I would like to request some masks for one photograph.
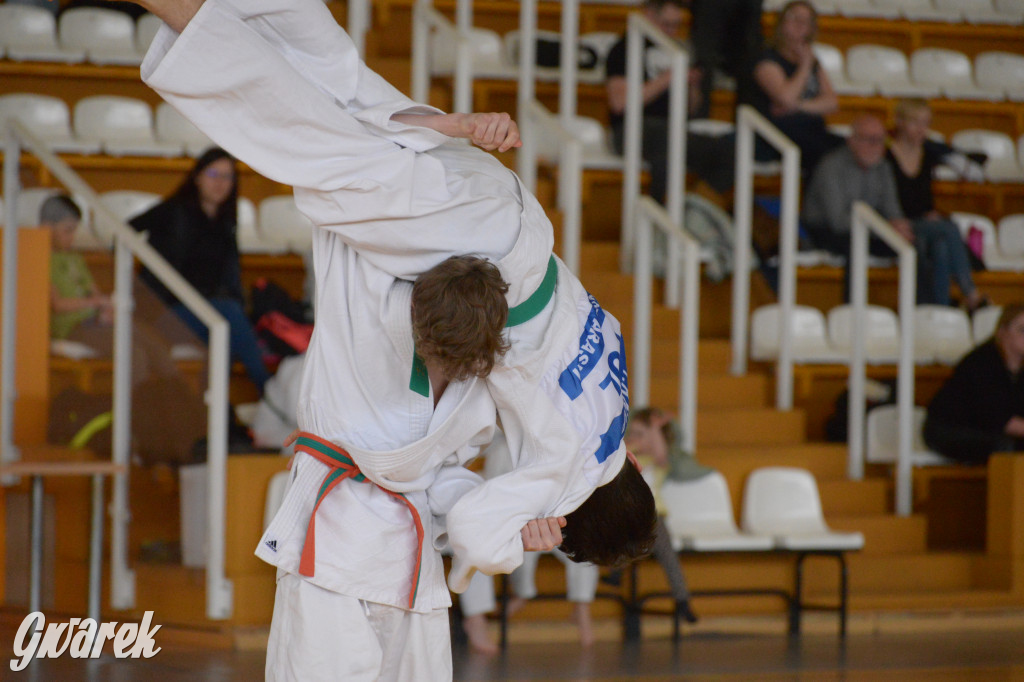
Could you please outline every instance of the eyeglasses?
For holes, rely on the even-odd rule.
[[[207,168],[200,173],[207,178],[213,180],[233,180],[235,176],[233,171],[221,171],[211,168]]]

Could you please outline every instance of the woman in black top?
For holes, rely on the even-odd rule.
[[[931,120],[931,111],[926,101],[918,99],[907,99],[897,103],[895,133],[887,153],[896,180],[898,197],[905,217],[912,221],[919,260],[918,303],[950,304],[949,284],[951,280],[956,283],[964,297],[964,304],[970,312],[986,304],[988,299],[977,290],[973,281],[967,248],[957,226],[935,209],[932,188],[932,179],[935,168],[945,162],[954,152],[950,147],[927,138],[927,133]]]
[[[843,143],[843,139],[827,130],[824,117],[838,110],[838,100],[825,70],[815,58],[812,47],[817,29],[817,14],[812,4],[804,0],[794,0],[785,5],[778,15],[773,44],[762,55],[754,70],[754,79],[759,89],[755,107],[777,127],[800,147],[802,167],[808,175],[824,154]]]
[[[1024,450],[1024,378],[1021,371],[1024,364],[1024,302],[1004,307],[993,338],[978,346],[960,361],[952,374],[932,400],[924,427],[924,438],[929,447],[950,458],[969,463],[984,464],[992,452]]]
[[[230,326],[230,344],[232,357],[242,362],[250,378],[262,394],[264,384],[269,377],[255,333],[245,313],[236,236],[237,208],[237,176],[234,159],[222,149],[211,148],[198,158],[191,172],[173,194],[161,203],[130,222],[136,230],[148,232],[148,241],[178,272],[226,318]],[[168,306],[197,334],[205,340],[208,333],[206,327],[149,272],[144,270],[140,276]]]

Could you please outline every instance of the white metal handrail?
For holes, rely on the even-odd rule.
[[[365,58],[365,37],[370,27],[371,16],[369,0],[347,0],[347,24],[346,31],[352,39],[359,54]]]
[[[644,56],[644,40],[650,40],[670,57],[671,81],[669,88],[669,131],[667,144],[672,153],[667,155],[667,210],[674,224],[682,225],[684,220],[684,166],[686,154],[687,83],[688,53],[676,40],[666,34],[640,13],[629,15],[627,34],[627,95],[625,111],[624,171],[623,176],[622,234],[620,241],[620,267],[625,271],[632,262],[635,220],[633,216],[640,191],[640,179],[642,160],[642,139]],[[668,258],[666,278],[666,302],[675,305],[678,288],[678,263]]]
[[[209,363],[206,399],[208,413],[207,446],[208,480],[206,590],[207,617],[220,620],[231,616],[233,609],[232,583],[225,577],[225,509],[228,385],[230,363],[228,322],[140,235],[120,220],[102,203],[93,189],[19,122],[9,122],[4,149],[4,187],[8,229],[4,229],[4,288],[2,357],[3,368],[0,411],[4,426],[0,454],[0,463],[19,459],[8,424],[13,424],[14,397],[13,372],[8,377],[8,368],[13,368],[17,304],[12,296],[17,282],[17,231],[16,206],[20,189],[19,168],[22,149],[34,155],[69,192],[82,199],[98,218],[114,226],[115,254],[114,322],[113,461],[128,468],[130,461],[131,383],[131,317],[134,305],[132,292],[134,256],[209,329]],[[135,606],[135,576],[127,561],[129,511],[128,474],[115,475],[111,508],[111,606],[119,610]]]
[[[559,171],[558,206],[562,214],[562,259],[571,271],[578,276],[580,267],[582,167],[583,143],[573,130],[551,112],[539,100],[534,100],[527,110],[526,123],[535,134],[543,130],[548,138],[558,140],[558,159]]]
[[[523,142],[517,153],[516,164],[517,172],[523,185],[531,192],[536,192],[537,168],[537,147],[530,126],[529,112],[535,99],[537,10],[537,0],[520,0],[519,53],[517,99],[517,117]]]
[[[866,320],[868,248],[870,234],[875,233],[898,254],[900,341],[897,386],[898,439],[899,447],[896,466],[895,505],[897,515],[908,516],[912,510],[911,454],[913,446],[912,434],[914,395],[914,315],[917,257],[915,248],[882,217],[864,202],[856,201],[852,208],[851,245],[851,303],[854,311],[852,350],[849,374],[849,404],[848,423],[849,445],[848,474],[851,479],[860,480],[864,476],[865,364],[864,332]]]
[[[456,52],[454,72],[454,89],[453,108],[455,112],[466,113],[472,111],[472,89],[473,75],[471,41],[469,34],[469,26],[455,25],[444,15],[433,7],[430,0],[417,0],[413,8],[413,28],[411,96],[415,101],[426,103],[429,99],[431,53],[430,36],[432,31],[442,32],[454,41]],[[465,9],[458,12],[460,22],[465,22],[471,17]],[[467,0],[459,0],[459,7],[467,3]]]
[[[679,417],[683,432],[683,447],[693,453],[696,448],[696,402],[700,291],[700,244],[652,198],[647,196],[639,198],[635,206],[635,238],[634,303],[633,307],[634,331],[633,338],[634,356],[631,374],[633,404],[648,405],[651,368],[652,287],[653,233],[655,228],[667,234],[670,246],[667,257],[682,264],[682,307],[680,316]]]
[[[782,155],[782,167],[779,261],[779,289],[780,323],[779,355],[776,365],[776,408],[789,411],[793,404],[793,370],[792,319],[795,302],[797,234],[800,184],[800,148],[750,105],[741,105],[737,112],[736,174],[734,200],[735,234],[732,303],[732,375],[744,375],[747,369],[750,280],[755,134],[759,134]]]

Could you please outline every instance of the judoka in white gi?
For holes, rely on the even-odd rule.
[[[213,139],[263,175],[295,187],[298,206],[314,222],[313,257],[317,289],[316,330],[307,355],[297,423],[316,437],[309,447],[341,445],[372,485],[346,483],[317,498],[330,468],[311,457],[297,457],[292,488],[256,553],[279,567],[280,576],[267,674],[308,679],[331,673],[354,680],[361,670],[386,678],[443,679],[451,673],[438,654],[439,622],[448,603],[437,553],[425,545],[443,530],[431,516],[448,512],[448,538],[455,553],[450,586],[462,590],[475,568],[491,573],[511,570],[523,560],[522,528],[535,519],[567,515],[627,467],[621,439],[627,411],[625,360],[617,324],[551,254],[552,229],[540,206],[494,158],[409,119],[434,120],[441,112],[413,103],[362,65],[351,43],[318,0],[211,0],[147,7],[182,31],[161,28],[142,67],[143,79]],[[468,252],[495,262],[508,285],[509,322],[525,319],[507,332],[511,348],[487,378],[452,382],[436,400],[429,387],[416,382],[410,308],[411,280],[451,255]],[[457,465],[490,439],[496,405],[507,434],[516,469],[481,486]],[[315,571],[311,577],[298,578],[310,518],[316,519]],[[412,510],[418,510],[427,542],[420,548],[410,530]],[[320,617],[346,623],[344,634],[324,630]],[[367,622],[365,637],[349,633],[348,619]],[[380,654],[378,641],[416,640]],[[410,625],[409,612],[433,625]],[[409,507],[387,491],[405,494]]]

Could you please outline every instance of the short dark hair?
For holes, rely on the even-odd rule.
[[[46,199],[40,206],[39,219],[40,224],[54,224],[70,218],[80,222],[82,215],[82,211],[67,194],[57,194]]]
[[[691,0],[646,0],[644,5],[656,11],[660,11],[664,6],[674,6],[683,9],[689,9],[691,4]]]
[[[618,567],[649,555],[655,540],[657,514],[651,490],[632,461],[626,459],[621,470],[612,481],[595,489],[579,508],[566,515],[566,526],[562,529],[563,541],[559,548],[574,562],[590,562],[598,565]]]
[[[462,380],[473,376],[486,377],[509,347],[503,333],[508,314],[508,305],[505,295],[509,289],[496,266],[483,258],[463,255],[451,257],[419,276],[413,286],[412,301],[412,321],[417,354],[425,361],[435,363],[449,380]]]

